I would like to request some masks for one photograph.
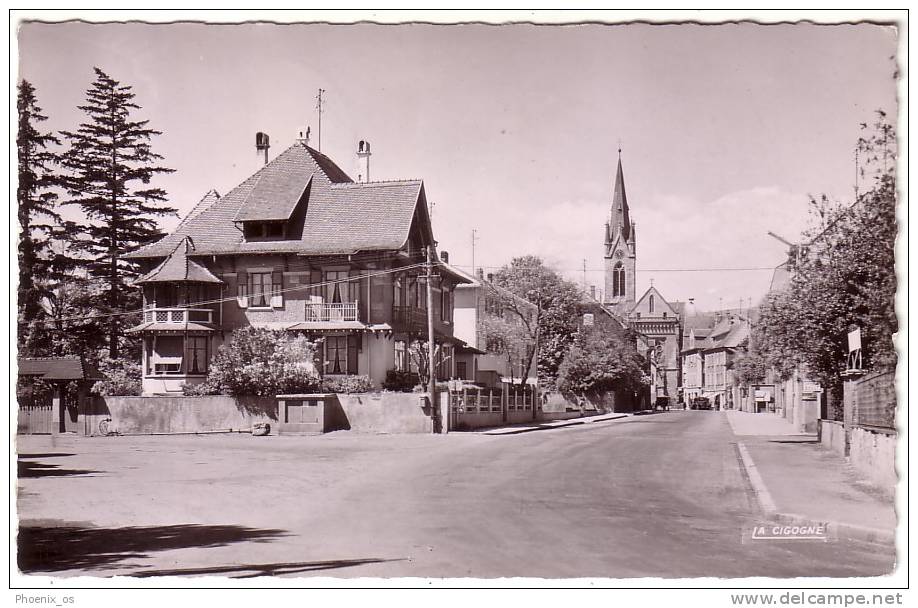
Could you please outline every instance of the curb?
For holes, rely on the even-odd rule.
[[[538,431],[547,430],[591,423],[605,422],[627,417],[627,414],[618,414],[616,415],[604,415],[600,417],[575,418],[567,420],[549,421],[533,426],[511,427],[501,427],[480,431],[480,434],[489,435],[512,435]]]
[[[817,522],[810,517],[792,513],[779,512],[755,464],[743,443],[737,442],[737,446],[741,459],[741,464],[752,487],[759,505],[761,509],[767,518],[777,523],[787,525],[805,525],[817,523],[825,523],[828,530],[834,531],[836,535],[840,535],[850,539],[873,543],[891,544],[895,543],[895,531],[880,529],[828,520],[821,522]]]

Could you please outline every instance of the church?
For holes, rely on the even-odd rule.
[[[685,307],[683,302],[668,302],[652,284],[640,297],[636,297],[636,224],[632,221],[625,186],[620,149],[619,154],[610,214],[605,226],[604,251],[605,286],[603,300],[604,305],[630,327],[645,337],[648,348],[647,355],[651,360],[655,374],[652,380],[655,397],[668,397],[672,403],[677,402],[680,392],[680,359],[683,319]]]

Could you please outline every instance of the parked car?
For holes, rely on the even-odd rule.
[[[705,397],[696,397],[692,403],[691,408],[697,410],[711,410],[712,408],[711,403],[709,398]]]
[[[670,408],[670,398],[665,396],[661,396],[656,398],[654,410],[668,411]]]

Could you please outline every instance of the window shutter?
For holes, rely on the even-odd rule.
[[[240,308],[248,308],[248,277],[246,271],[239,271],[237,274],[237,303]]]
[[[350,374],[358,374],[358,351],[360,347],[361,336],[357,334],[349,334],[347,338],[347,372]]]
[[[283,308],[284,304],[283,291],[283,273],[279,271],[275,271],[272,276],[272,293],[270,303],[272,308]]]

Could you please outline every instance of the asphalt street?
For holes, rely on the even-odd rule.
[[[753,525],[763,522],[739,461],[735,438],[722,412],[668,412],[518,435],[378,436],[336,433],[318,437],[207,436],[203,437],[20,438],[18,511],[20,516],[19,565],[26,573],[56,576],[162,576],[507,577],[838,577],[882,575],[894,569],[893,548],[841,538],[822,541],[749,539]]]

